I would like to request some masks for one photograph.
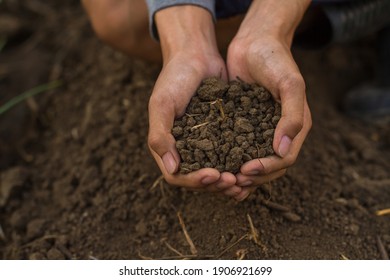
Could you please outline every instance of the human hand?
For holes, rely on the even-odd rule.
[[[269,0],[254,1],[236,36],[229,47],[227,61],[229,80],[238,77],[248,82],[256,82],[267,88],[272,94],[275,100],[281,103],[282,116],[275,130],[273,145],[276,155],[250,161],[244,164],[237,175],[237,185],[242,186],[243,190],[235,198],[241,200],[248,196],[254,187],[275,179],[285,174],[287,168],[294,163],[312,124],[310,111],[306,99],[304,80],[293,58],[290,49],[294,31],[301,19],[309,1],[305,0],[293,1],[283,0],[277,1]]]
[[[193,6],[178,6],[165,9],[156,14],[156,21],[160,38],[164,62],[162,70],[156,82],[149,104],[149,134],[148,141],[151,152],[166,180],[169,184],[184,187],[188,189],[199,191],[219,192],[232,197],[241,191],[241,187],[236,186],[236,177],[232,174],[227,172],[221,173],[215,169],[205,168],[185,175],[177,174],[180,158],[175,145],[175,140],[171,132],[175,118],[183,115],[188,104],[203,79],[212,76],[220,76],[227,81],[226,67],[217,50],[213,24],[211,16],[206,10]],[[171,19],[166,22],[166,18]]]

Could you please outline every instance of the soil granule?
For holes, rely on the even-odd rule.
[[[180,164],[180,173],[184,174],[203,168],[215,168],[221,172],[238,173],[242,164],[252,159],[265,157],[274,154],[272,146],[274,131],[280,118],[281,110],[279,103],[275,102],[268,90],[256,84],[249,84],[239,80],[226,83],[220,79],[213,77],[204,80],[191,100],[184,115],[175,121],[172,132],[177,141],[176,145],[182,160]]]

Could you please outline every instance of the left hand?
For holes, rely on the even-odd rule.
[[[229,47],[227,59],[227,66],[230,81],[238,77],[247,82],[256,82],[269,90],[276,101],[281,103],[282,116],[275,130],[273,145],[276,155],[250,161],[244,164],[236,176],[238,185],[244,188],[235,198],[239,200],[244,200],[255,187],[275,179],[285,174],[287,168],[291,166],[295,161],[312,124],[311,116],[306,97],[304,80],[293,58],[290,49],[294,31],[301,19],[305,10],[307,0],[292,1],[282,0],[278,1],[270,0],[254,1],[236,36]],[[286,2],[285,6],[280,2]]]

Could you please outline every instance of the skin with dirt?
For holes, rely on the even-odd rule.
[[[294,56],[305,78],[314,124],[295,165],[281,178],[260,187],[245,201],[238,203],[231,199],[206,193],[196,193],[167,185],[160,177],[161,173],[149,152],[147,143],[148,123],[148,101],[160,67],[125,57],[97,40],[78,1],[1,1],[0,17],[12,16],[23,23],[29,32],[14,30],[1,54],[0,97],[5,93],[11,97],[29,89],[21,81],[34,78],[30,88],[51,80],[62,80],[62,87],[35,97],[36,109],[33,113],[26,107],[20,119],[13,118],[20,106],[1,116],[1,128],[10,127],[7,154],[1,152],[0,183],[0,259],[184,259],[381,259],[390,252],[390,215],[377,216],[377,211],[390,208],[390,128],[388,124],[368,124],[344,115],[337,106],[347,91],[370,78],[375,68],[374,43],[367,39],[359,43],[336,45],[318,51],[294,50]],[[24,71],[17,70],[26,56],[32,67],[23,66]],[[35,117],[23,122],[30,112]]]
[[[256,158],[261,158],[274,154],[272,143],[275,128],[280,118],[281,110],[279,103],[275,102],[270,94],[266,89],[255,84],[251,85],[241,81],[232,81],[228,84],[217,78],[209,78],[204,80],[191,100],[184,115],[175,121],[172,133],[176,140],[176,145],[182,160],[180,164],[180,172],[184,174],[203,168],[215,168],[221,172],[238,173],[241,166],[246,162]]]

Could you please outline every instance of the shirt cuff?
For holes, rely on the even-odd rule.
[[[181,0],[146,0],[148,8],[149,14],[149,28],[152,38],[158,41],[159,40],[157,28],[154,19],[155,13],[161,10],[172,6],[185,5],[193,5],[201,7],[209,11],[215,21],[215,0],[189,0],[185,1]]]

